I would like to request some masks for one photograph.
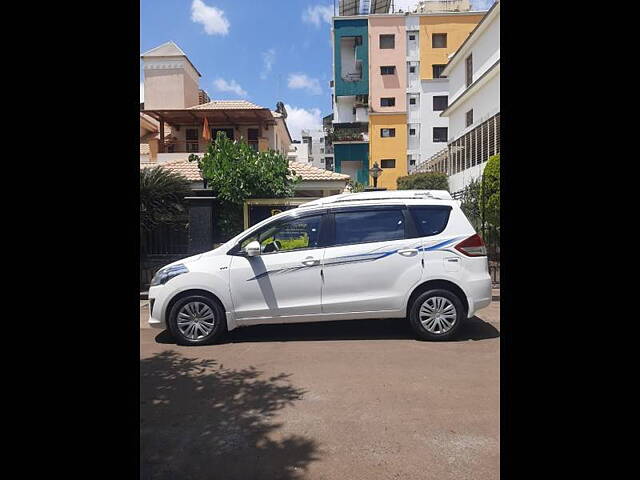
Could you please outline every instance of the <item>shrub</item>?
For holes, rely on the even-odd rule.
[[[446,174],[439,172],[427,172],[423,173],[418,173],[406,176],[400,177],[397,180],[397,186],[398,190],[428,189],[433,190],[444,190],[449,191],[448,179]]]

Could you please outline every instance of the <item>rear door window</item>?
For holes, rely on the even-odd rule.
[[[405,221],[402,209],[380,209],[365,211],[335,212],[335,239],[334,246],[343,245],[398,240],[405,238]]]
[[[451,207],[447,206],[439,206],[427,206],[409,207],[409,210],[414,220],[417,229],[420,236],[432,236],[441,233],[445,228],[448,222],[451,210]]]

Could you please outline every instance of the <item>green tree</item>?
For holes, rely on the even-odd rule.
[[[352,180],[354,179],[349,179],[348,181],[348,185],[350,188],[352,193],[354,193],[363,192],[365,188],[365,185],[357,181]]]
[[[483,172],[481,195],[483,199],[484,207],[484,218],[486,222],[494,228],[499,229],[500,225],[500,154],[491,157],[487,163]]]
[[[423,173],[417,173],[410,175],[397,178],[397,186],[398,190],[428,189],[431,190],[444,190],[449,191],[448,179],[446,173],[436,172],[427,172]]]
[[[140,171],[140,231],[150,231],[162,223],[178,223],[186,217],[186,210],[184,198],[190,191],[190,183],[183,176],[159,167],[145,168]]]
[[[461,198],[461,208],[475,229],[478,231],[482,231],[482,221],[481,202],[480,198],[481,194],[481,181],[478,179],[473,179],[463,191]]]
[[[243,230],[243,201],[252,198],[281,198],[294,196],[294,186],[299,180],[294,171],[290,169],[288,159],[277,151],[271,150],[260,152],[254,150],[246,143],[229,140],[223,132],[219,132],[215,142],[209,144],[206,153],[201,157],[194,154],[190,155],[189,160],[196,161],[204,179],[220,201],[219,215],[217,217],[216,226],[223,235],[229,238]]]

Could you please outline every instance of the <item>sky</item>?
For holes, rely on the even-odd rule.
[[[293,139],[300,139],[300,129],[321,128],[322,117],[331,113],[331,91],[329,87],[332,71],[330,24],[333,13],[333,0],[140,0],[140,53],[144,52],[169,41],[174,41],[186,54],[201,74],[200,87],[207,92],[211,99],[245,99],[261,106],[275,110],[278,100],[285,104],[288,114],[287,123]],[[471,0],[475,10],[487,10],[494,0]],[[416,0],[395,0],[396,9],[405,9],[414,4]],[[141,61],[140,76],[140,95],[143,102],[143,74]]]

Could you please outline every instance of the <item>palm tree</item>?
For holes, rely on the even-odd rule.
[[[184,219],[186,212],[184,198],[191,191],[189,181],[179,174],[166,170],[161,167],[153,167],[140,170],[140,230],[148,232],[161,224],[167,224],[176,223]]]

